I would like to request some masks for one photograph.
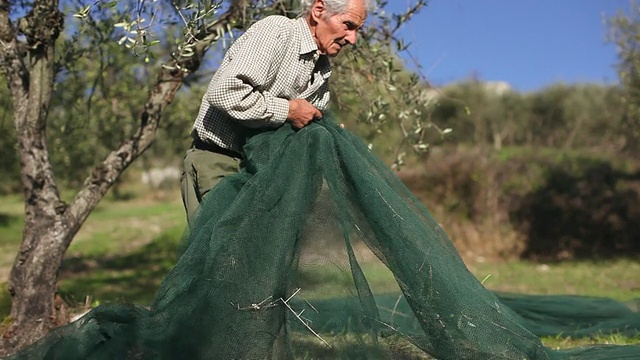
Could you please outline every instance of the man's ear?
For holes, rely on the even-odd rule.
[[[323,0],[316,0],[314,4],[311,9],[311,15],[312,19],[316,21],[316,22],[325,16],[326,10],[325,5]]]

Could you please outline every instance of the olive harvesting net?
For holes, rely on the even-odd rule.
[[[536,296],[497,294],[487,290],[470,272],[440,225],[386,165],[356,136],[336,125],[330,114],[298,131],[288,126],[247,136],[242,171],[224,179],[206,195],[177,263],[161,285],[150,307],[131,305],[100,305],[77,321],[54,330],[51,334],[11,358],[20,359],[349,359],[427,359],[640,359],[640,346],[593,346],[559,351],[543,346],[539,336],[559,334],[576,337],[607,333],[637,334],[640,329],[640,316],[636,304],[624,304],[608,299],[572,296]]]

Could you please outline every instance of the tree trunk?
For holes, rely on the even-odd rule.
[[[23,241],[11,272],[9,282],[9,291],[12,297],[11,317],[14,321],[2,337],[9,346],[21,346],[44,334],[53,326],[66,319],[58,319],[58,314],[65,312],[62,303],[54,300],[57,271],[65,249],[58,245],[67,233],[60,217],[62,206],[49,161],[45,137],[46,121],[53,85],[54,43],[62,29],[63,17],[58,10],[58,0],[38,1],[29,13],[18,24],[20,31],[26,36],[27,45],[20,43],[15,36],[16,31],[8,17],[8,5],[4,0],[0,6],[0,35],[4,44],[2,60],[2,67],[11,90],[19,154],[22,171],[21,175],[25,204],[25,211]]]

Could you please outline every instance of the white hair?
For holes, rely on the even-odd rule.
[[[366,8],[367,12],[373,12],[377,9],[377,5],[376,0],[323,0],[324,3],[329,14],[340,14],[345,12],[347,8],[351,1],[362,1]],[[316,0],[301,0],[300,13],[301,16],[307,15],[311,10]]]

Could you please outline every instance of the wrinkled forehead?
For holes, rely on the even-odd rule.
[[[367,14],[367,9],[364,0],[351,0],[348,4],[344,12],[337,15],[342,18],[343,21],[349,21],[353,23],[359,27],[363,26],[366,20]]]

